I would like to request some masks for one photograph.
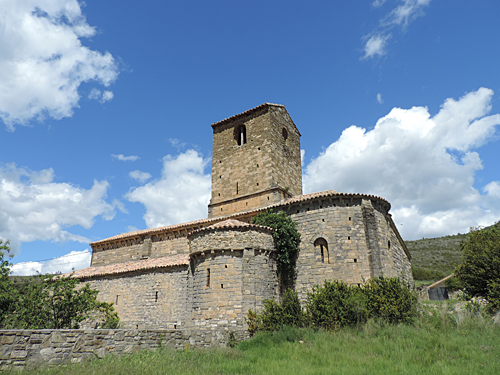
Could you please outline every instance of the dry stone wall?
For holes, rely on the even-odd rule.
[[[99,329],[95,330],[90,329],[86,330],[0,330],[0,370],[21,370],[26,367],[55,366],[67,363],[76,363],[95,358],[102,358],[106,355],[113,354],[117,355],[134,353],[144,350],[155,350],[161,345],[165,347],[181,349],[189,346],[203,347],[214,346],[226,346],[229,338],[229,332],[212,330],[206,331],[199,329],[191,330],[187,329],[165,330],[129,330],[125,329],[109,330]],[[234,337],[240,338],[237,332]]]

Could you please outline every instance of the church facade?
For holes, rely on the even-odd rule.
[[[272,229],[250,224],[252,217],[271,208],[275,212],[283,211],[291,217],[301,235],[297,265],[296,291],[303,300],[312,286],[326,280],[339,279],[352,284],[361,284],[363,280],[380,276],[401,276],[412,282],[410,255],[389,213],[390,203],[377,196],[354,193],[342,193],[332,190],[303,195],[299,131],[283,105],[266,103],[213,124],[212,191],[207,218],[185,223],[122,234],[91,243],[93,253],[90,267],[76,272],[72,275],[99,290],[99,299],[114,303],[124,328],[195,329],[216,332],[246,332],[245,317],[249,309],[260,309],[264,299],[279,297]]]

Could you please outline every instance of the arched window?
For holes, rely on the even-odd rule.
[[[283,127],[282,132],[283,137],[285,141],[286,141],[288,137],[288,133],[286,129],[286,128]]]
[[[316,249],[318,249],[319,252],[321,256],[321,262],[329,264],[329,254],[328,245],[327,241],[323,238],[319,238],[315,240],[314,245]]]
[[[234,128],[234,138],[237,142],[238,146],[240,146],[246,143],[246,126],[244,125],[240,125]]]

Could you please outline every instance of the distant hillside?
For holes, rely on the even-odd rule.
[[[412,256],[412,266],[414,273],[415,280],[437,280],[448,275],[453,272],[455,266],[459,264],[461,260],[460,244],[466,239],[467,234],[458,234],[443,237],[410,241],[405,241],[409,251]],[[483,230],[489,230],[494,227],[500,228],[500,221],[492,226],[484,228]]]

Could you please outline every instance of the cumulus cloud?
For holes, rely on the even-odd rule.
[[[52,241],[76,241],[84,243],[90,242],[86,237],[69,232],[66,228],[77,225],[87,229],[92,227],[95,217],[101,216],[106,220],[112,219],[115,214],[115,205],[108,204],[105,200],[109,184],[105,181],[94,181],[92,188],[88,189],[81,188],[67,183],[59,183],[53,182],[55,172],[51,168],[39,171],[32,171],[25,168],[19,168],[13,163],[0,165],[0,238],[11,240],[13,254],[18,253],[21,242],[29,242],[37,240]]]
[[[431,0],[401,0],[401,4],[396,7],[380,20],[379,25],[374,31],[362,38],[364,42],[364,55],[362,58],[366,59],[384,55],[386,54],[387,41],[392,37],[391,31],[397,26],[401,27],[404,32],[410,23],[414,21],[417,17],[422,16],[424,7],[428,6]],[[371,5],[377,7],[382,6],[385,2],[385,0],[375,0]]]
[[[112,154],[111,156],[116,159],[120,161],[137,161],[139,158],[140,157],[135,155],[127,156],[126,156],[122,154]]]
[[[29,276],[39,274],[44,274],[67,273],[85,268],[90,266],[91,258],[91,253],[88,249],[81,251],[73,251],[63,256],[49,260],[43,261],[37,261],[23,262],[15,264],[11,267],[11,274],[17,276]]]
[[[382,94],[380,93],[378,93],[377,96],[377,101],[379,104],[383,104],[384,100],[383,102]]]
[[[393,108],[389,114],[378,120],[373,130],[368,130],[353,125],[343,131],[342,135],[306,167],[304,178],[305,192],[332,189],[345,192],[358,192],[378,195],[390,200],[396,224],[404,224],[400,229],[406,238],[430,237],[465,231],[472,225],[489,225],[500,217],[500,182],[492,181],[479,190],[474,187],[475,172],[483,168],[479,154],[475,150],[489,141],[500,123],[500,114],[489,115],[493,90],[481,88],[477,91],[466,94],[458,100],[447,99],[436,116],[431,116],[426,107],[414,107],[410,109]]]
[[[31,119],[42,120],[47,116],[56,119],[72,116],[74,108],[78,107],[80,96],[78,90],[81,83],[93,81],[108,87],[118,77],[118,68],[112,55],[108,52],[100,53],[82,45],[81,38],[89,38],[96,34],[95,28],[88,25],[77,0],[17,0],[2,2],[0,9],[0,39],[2,43],[0,50],[0,117],[11,132],[17,124],[26,125]],[[101,101],[111,100],[112,92],[106,90],[100,97]]]
[[[144,172],[138,170],[134,170],[134,171],[129,172],[129,176],[133,179],[141,183],[143,183],[150,179],[152,177],[150,173]]]
[[[209,174],[205,174],[204,170],[209,161],[194,150],[191,149],[175,157],[168,155],[163,158],[163,166],[161,178],[140,187],[133,189],[125,196],[129,201],[142,203],[146,209],[146,213],[143,217],[149,228],[185,222],[206,217],[207,213],[207,207],[210,198],[211,178]]]

